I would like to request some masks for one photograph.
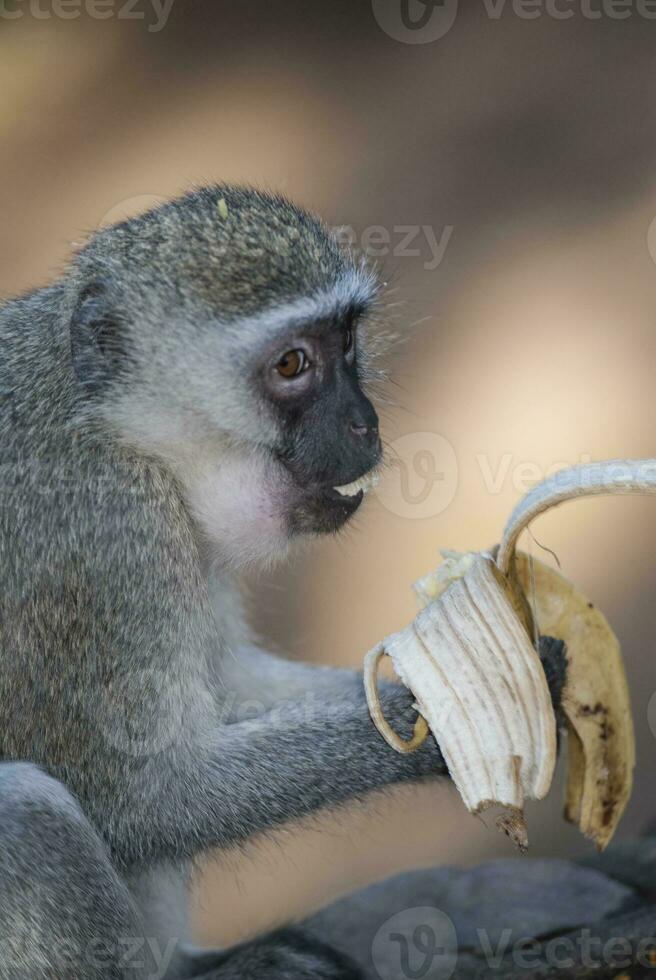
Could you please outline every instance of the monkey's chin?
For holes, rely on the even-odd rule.
[[[334,534],[344,526],[356,512],[360,506],[364,497],[362,489],[351,496],[345,496],[335,489],[329,488],[306,494],[294,509],[290,517],[290,530],[292,534]]]

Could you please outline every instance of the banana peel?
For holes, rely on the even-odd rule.
[[[634,730],[627,681],[619,642],[601,611],[563,576],[551,567],[519,552],[516,556],[516,573],[524,593],[528,597],[541,634],[562,640],[566,645],[568,664],[567,676],[562,698],[562,709],[566,719],[568,760],[565,810],[565,818],[603,850],[612,838],[631,794],[635,756]]]

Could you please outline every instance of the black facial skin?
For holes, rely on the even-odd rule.
[[[283,435],[278,454],[299,488],[299,504],[292,516],[292,532],[330,533],[339,529],[357,510],[363,498],[362,491],[352,497],[343,497],[333,488],[353,482],[374,468],[381,459],[381,446],[376,411],[361,389],[358,372],[355,317],[352,312],[338,319],[301,324],[296,330],[289,331],[272,346],[263,364],[262,377],[265,392],[279,419]]]

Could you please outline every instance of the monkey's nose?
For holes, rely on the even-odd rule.
[[[361,423],[352,421],[350,424],[350,429],[353,434],[358,437],[365,437],[369,435],[370,431],[375,431],[377,434],[377,429]]]
[[[378,447],[380,443],[378,424],[373,422],[368,423],[361,419],[352,419],[349,425],[350,432],[360,445],[366,446],[368,450],[370,448]]]
[[[379,427],[378,418],[374,408],[366,398],[360,397],[355,404],[350,405],[345,418],[346,430],[360,451],[364,449],[369,452],[379,446]]]

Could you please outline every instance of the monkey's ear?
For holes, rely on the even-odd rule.
[[[84,288],[76,305],[70,325],[71,360],[75,375],[88,393],[94,394],[101,390],[116,374],[120,367],[124,353],[122,341],[120,319],[112,309],[109,297],[109,282],[105,279],[97,279]]]

